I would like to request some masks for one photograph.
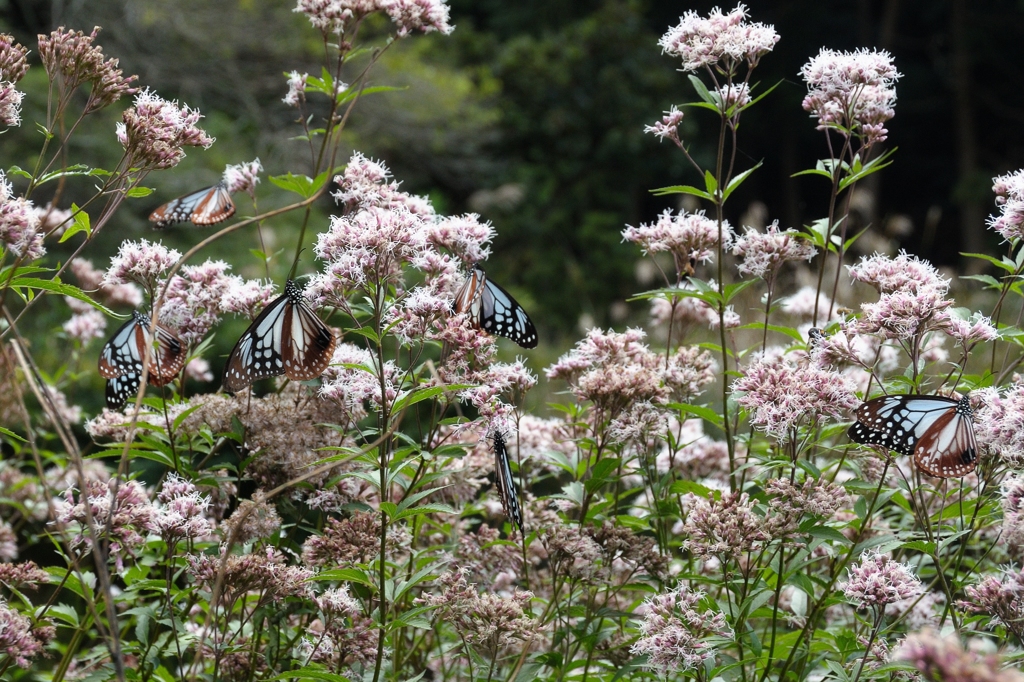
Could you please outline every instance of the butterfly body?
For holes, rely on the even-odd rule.
[[[453,307],[454,314],[468,314],[476,327],[490,333],[508,338],[524,348],[535,348],[538,342],[537,330],[525,310],[508,292],[488,278],[483,269],[475,264],[466,282],[456,295]]]
[[[190,221],[197,226],[213,225],[228,219],[234,214],[236,209],[225,184],[220,183],[177,198],[159,207],[150,214],[149,220],[155,223],[155,228],[162,228],[180,222]]]
[[[285,285],[285,293],[267,305],[240,338],[229,357],[224,379],[224,386],[228,391],[235,392],[247,387],[257,380],[284,374],[291,380],[303,381],[318,378],[329,365],[336,343],[334,332],[307,306],[301,290],[291,279]]]
[[[112,409],[120,409],[131,395],[135,394],[139,389],[147,347],[153,344],[150,335],[151,319],[144,313],[134,311],[131,319],[119,328],[104,346],[99,359],[99,373],[107,379],[106,394],[107,406]],[[150,358],[148,382],[156,387],[170,383],[183,367],[186,357],[186,348],[180,339],[169,330],[161,325],[155,327],[155,347]]]
[[[496,432],[493,437],[494,442],[496,487],[506,516],[521,532],[523,528],[522,514],[511,468],[510,461],[504,437],[500,432]]]
[[[916,466],[927,474],[943,478],[962,477],[975,469],[978,451],[973,425],[973,411],[967,396],[960,399],[914,394],[877,397],[864,403],[856,411],[857,422],[849,429],[849,437],[855,442],[868,445],[878,445],[908,456],[913,456]]]

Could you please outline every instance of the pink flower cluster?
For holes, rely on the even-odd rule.
[[[998,233],[1006,240],[1018,239],[1024,236],[1024,169],[993,178],[993,191],[995,195],[995,202],[999,208],[1000,216],[991,216],[988,221],[989,226]]]
[[[767,227],[764,233],[748,228],[743,236],[737,239],[733,248],[734,254],[744,259],[738,266],[739,273],[745,276],[750,275],[772,282],[784,262],[791,261],[810,260],[816,253],[814,246],[801,237],[799,233],[790,229],[780,231],[777,220]]]
[[[742,61],[753,67],[763,55],[771,51],[779,40],[779,36],[771,25],[746,22],[747,10],[742,3],[730,12],[724,13],[718,8],[713,9],[707,18],[700,17],[695,11],[689,11],[680,18],[680,23],[666,32],[658,42],[664,52],[682,59],[682,71],[690,72],[720,63],[726,71],[732,71],[734,66]]]
[[[176,329],[181,337],[189,346],[194,347],[227,312],[251,313],[257,305],[264,304],[272,296],[273,284],[247,280],[227,274],[231,266],[223,261],[207,261],[199,265],[181,267],[180,274],[172,278],[159,313],[161,321]]]
[[[41,258],[46,252],[43,242],[44,236],[39,229],[39,221],[30,201],[13,195],[13,186],[0,171],[0,246],[11,251],[23,262],[29,262]]]
[[[714,380],[715,372],[714,364],[706,353],[682,348],[666,363],[665,359],[652,351],[642,342],[646,335],[641,329],[630,329],[622,333],[594,329],[569,352],[546,370],[548,379],[562,379],[568,382],[572,391],[580,401],[591,401],[601,410],[613,414],[637,401],[667,402],[673,395],[696,395],[707,384]]]
[[[13,83],[0,81],[0,124],[9,127],[16,127],[21,125],[21,107],[24,96],[24,93],[16,89]]]
[[[696,262],[706,263],[715,255],[719,246],[727,248],[733,237],[732,229],[727,222],[723,223],[721,231],[721,243],[718,223],[705,215],[704,211],[689,213],[681,211],[673,216],[672,209],[666,209],[653,224],[642,224],[638,227],[629,226],[622,232],[623,240],[640,245],[645,254],[668,252],[674,257],[677,273],[692,272],[692,264]]]
[[[893,117],[896,98],[894,83],[901,75],[896,71],[891,54],[885,51],[870,51],[863,49],[852,52],[839,52],[822,47],[818,55],[807,62],[799,71],[808,86],[808,93],[803,102],[803,108],[819,121],[818,130],[837,129],[845,133],[859,135],[868,145],[886,140],[887,132],[884,124]]]
[[[31,660],[43,653],[47,644],[54,638],[56,631],[54,627],[47,625],[39,625],[33,626],[33,621],[24,615],[10,608],[6,601],[0,598],[0,652],[10,661],[22,668],[27,669],[31,666]]]
[[[0,81],[5,81],[14,84],[21,80],[27,72],[29,68],[27,60],[28,49],[17,43],[12,35],[0,33]]]
[[[684,117],[684,112],[674,105],[666,112],[661,121],[657,122],[653,125],[645,126],[644,132],[653,134],[658,138],[671,140],[679,144],[678,128]]]
[[[982,613],[993,617],[992,625],[1002,625],[1016,634],[1018,638],[1024,636],[1024,570],[1007,568],[1001,575],[989,575],[982,578],[975,585],[966,587],[965,591],[968,598],[958,603],[969,613]]]
[[[80,530],[72,541],[72,545],[90,547],[97,537],[106,536],[109,540],[109,555],[114,558],[117,571],[122,570],[124,558],[132,554],[133,549],[141,547],[145,542],[147,533],[156,529],[155,525],[156,509],[150,501],[142,484],[136,480],[122,481],[111,480],[107,482],[89,481],[84,487],[88,491],[75,498],[74,490],[69,488],[58,502],[58,521],[63,524],[76,524]],[[89,504],[94,527],[89,527],[84,504]]]
[[[300,0],[293,11],[305,14],[310,20],[313,26],[326,33],[342,33],[355,22],[374,12],[381,11],[385,12],[397,26],[397,36],[403,37],[417,30],[426,33],[436,31],[447,34],[455,28],[449,24],[449,9],[443,0]]]
[[[747,410],[751,424],[782,442],[794,437],[797,428],[832,418],[842,418],[845,412],[859,406],[854,382],[844,374],[812,366],[786,356],[766,355],[755,360],[733,384],[733,389],[738,395],[737,402]]]
[[[84,112],[88,113],[106,106],[118,100],[123,95],[136,93],[137,89],[130,86],[137,76],[123,77],[117,59],[104,60],[102,48],[93,44],[100,28],[95,27],[89,36],[79,31],[69,31],[61,27],[48,35],[38,35],[39,55],[50,80],[59,82],[63,94],[69,93],[83,83],[92,83],[92,88]]]
[[[150,242],[142,238],[138,243],[128,240],[122,242],[116,255],[111,258],[111,263],[102,281],[103,286],[125,285],[131,283],[139,284],[151,292],[157,281],[181,259],[181,253],[176,250],[167,248],[161,242]]]
[[[703,666],[704,662],[714,657],[716,648],[705,640],[711,635],[728,636],[732,634],[723,613],[708,609],[701,610],[700,603],[704,597],[703,592],[691,590],[682,582],[675,590],[648,598],[642,606],[644,619],[640,626],[641,637],[633,644],[630,650],[635,656],[648,655],[646,667],[665,675],[670,673],[697,669]]]
[[[863,554],[859,563],[852,565],[849,569],[849,580],[838,584],[845,596],[859,608],[881,607],[918,596],[923,590],[920,579],[914,574],[911,568],[875,551],[868,551]]]
[[[259,174],[263,168],[258,158],[251,162],[233,165],[227,165],[223,174],[222,183],[226,186],[229,193],[244,192],[254,196],[256,186],[260,181]]]
[[[197,126],[202,114],[186,106],[179,106],[176,101],[166,101],[148,89],[136,95],[135,104],[123,113],[123,122],[116,125],[117,137],[125,150],[128,167],[141,169],[146,171],[169,168],[178,164],[185,155],[184,146],[210,147],[215,141]]]
[[[862,315],[853,325],[854,332],[865,334],[879,334],[882,338],[892,340],[906,340],[932,330],[944,329],[949,316],[944,310],[952,306],[952,301],[945,298],[949,288],[949,281],[941,277],[930,263],[902,252],[895,258],[876,254],[848,267],[852,279],[870,284],[881,293],[878,302],[862,304]]]
[[[308,77],[308,73],[301,74],[297,71],[293,71],[289,73],[287,84],[289,89],[287,95],[281,100],[286,104],[293,107],[299,107],[305,100],[305,93]]]
[[[994,655],[984,656],[965,650],[959,639],[955,634],[944,637],[935,631],[930,629],[907,636],[893,656],[894,660],[907,662],[919,671],[923,679],[933,682],[950,682],[954,680],[961,682],[1024,682],[1024,674],[1010,668],[1004,668],[998,658]]]
[[[982,404],[975,414],[975,433],[979,444],[990,454],[998,457],[1010,467],[1017,469],[1024,467],[1024,382],[1019,380],[1002,389],[990,388],[979,389],[974,395]]]
[[[166,540],[196,540],[206,538],[212,535],[214,528],[208,516],[210,509],[210,498],[201,494],[193,483],[172,472],[166,479],[160,492],[157,497],[158,504],[153,523],[156,531]]]

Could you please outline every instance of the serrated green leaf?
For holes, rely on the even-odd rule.
[[[71,208],[73,216],[73,221],[71,225],[67,227],[59,242],[63,243],[76,234],[83,231],[87,234],[87,239],[91,237],[91,223],[88,213],[80,209],[76,204],[72,203]]]

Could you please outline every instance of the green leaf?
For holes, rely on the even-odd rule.
[[[763,162],[759,161],[756,165],[733,178],[728,184],[723,195],[723,202],[727,200],[733,191],[739,187],[754,171],[761,167]]]
[[[816,175],[824,177],[831,180],[832,176],[829,172],[819,169],[809,169],[801,171],[792,174],[790,177],[795,177],[807,175]]]
[[[713,495],[717,498],[720,497],[720,492],[714,490],[697,482],[689,480],[679,480],[672,483],[670,490],[673,495],[681,495],[691,493],[700,499],[706,500]]]
[[[710,170],[706,170],[704,176],[707,194],[713,197],[717,197],[718,186],[718,182],[717,180]]]
[[[11,431],[1,426],[0,427],[0,434],[4,435],[22,442],[28,442],[23,438]]]
[[[828,526],[821,525],[810,529],[806,532],[812,537],[844,545],[850,545],[852,542],[836,529]]]
[[[66,168],[48,173],[41,176],[36,184],[41,185],[59,178],[69,176],[93,176],[106,177],[112,175],[112,172],[97,168],[92,168],[84,164],[76,164]]]
[[[19,176],[30,180],[32,179],[32,175],[20,167],[16,165],[10,167],[7,171],[7,176]]]
[[[369,95],[393,91],[398,91],[407,90],[408,86],[397,87],[395,86],[374,86],[361,89],[363,90],[349,88],[338,94],[337,100],[338,104],[343,104],[354,98]]]
[[[902,545],[904,549],[909,549],[921,552],[930,556],[934,556],[936,552],[936,543],[922,540],[915,540],[913,541],[906,542]]]
[[[690,74],[688,78],[701,100],[709,104],[714,105],[715,101],[711,94],[703,82],[696,75]]]
[[[1009,272],[1015,272],[1017,268],[1015,263],[1006,258],[998,259],[987,254],[966,252],[961,252],[960,255],[966,257],[984,260],[999,268]]]
[[[418,388],[403,394],[396,400],[392,412],[397,413],[419,402],[429,399],[446,392],[457,392],[472,387],[468,384],[454,384],[456,385],[439,386],[435,386],[427,388]]]
[[[427,504],[411,508],[395,514],[392,518],[393,521],[398,521],[404,519],[431,513],[439,513],[459,515],[459,511],[446,504],[440,503],[429,503]]]
[[[67,227],[59,242],[63,243],[76,234],[85,231],[88,240],[91,236],[91,225],[88,213],[80,209],[76,204],[72,203],[71,208],[73,216],[73,221],[71,225]]]
[[[296,193],[305,199],[310,198],[321,189],[333,172],[333,170],[327,170],[313,178],[303,175],[297,175],[290,173],[278,176],[269,176],[269,180],[279,188]]]
[[[320,581],[328,581],[333,582],[338,581],[355,583],[367,586],[373,588],[376,584],[373,578],[364,570],[353,568],[343,568],[319,572],[313,580]]]
[[[662,196],[672,194],[688,194],[711,201],[713,196],[695,187],[687,185],[676,185],[648,190],[655,196]]]
[[[153,188],[141,186],[135,186],[128,190],[126,194],[127,198],[140,198],[148,196],[154,192]]]
[[[109,316],[123,320],[125,316],[118,315],[85,294],[82,290],[75,286],[63,283],[58,279],[47,280],[38,278],[26,277],[15,277],[10,283],[10,288],[17,290],[23,288],[40,290],[71,297],[89,304]],[[34,297],[19,292],[23,299],[28,300]]]
[[[682,413],[689,414],[702,419],[716,426],[721,427],[723,423],[723,418],[711,408],[682,403],[671,403],[668,408],[674,409]]]

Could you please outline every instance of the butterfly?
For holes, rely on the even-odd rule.
[[[150,214],[149,220],[155,223],[155,228],[162,228],[180,222],[189,221],[198,226],[212,225],[228,219],[235,213],[236,208],[224,183],[219,183],[210,187],[199,190],[175,199],[159,207]]]
[[[129,397],[139,390],[147,346],[153,345],[150,335],[151,320],[145,313],[133,311],[132,317],[114,333],[113,337],[104,345],[99,360],[99,373],[107,379],[106,402],[109,409],[121,409]],[[184,366],[186,355],[186,346],[170,329],[158,324],[155,329],[155,345],[150,358],[148,382],[155,386],[163,386],[171,382]]]
[[[538,337],[536,329],[526,312],[508,292],[488,278],[483,269],[475,264],[469,277],[456,295],[452,309],[455,314],[468,313],[476,328],[510,339],[525,349],[537,347]]]
[[[290,379],[301,381],[318,378],[330,363],[336,344],[335,334],[307,305],[300,287],[291,279],[285,284],[285,293],[270,303],[252,323],[239,339],[229,357],[224,379],[224,387],[231,392],[236,392],[263,378],[285,374]]]
[[[493,436],[495,457],[496,486],[505,515],[521,532],[523,528],[523,520],[517,492],[515,486],[508,453],[504,436],[499,432],[495,432]]]
[[[905,455],[913,455],[916,466],[927,474],[941,478],[962,477],[975,469],[978,451],[973,425],[973,413],[968,396],[958,399],[939,396],[913,395],[883,396],[867,401],[860,406],[856,413],[857,421],[848,431],[851,441],[867,445],[879,445]]]

